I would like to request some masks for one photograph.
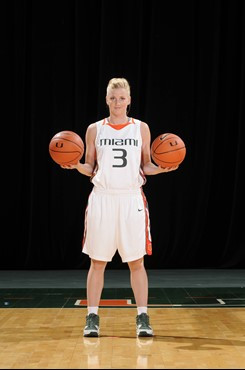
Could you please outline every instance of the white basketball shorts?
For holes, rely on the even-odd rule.
[[[94,187],[88,199],[88,205],[85,213],[83,247],[83,253],[88,254],[91,259],[110,262],[117,250],[123,262],[130,262],[141,258],[146,254],[152,255],[149,213],[145,196],[142,189],[130,190],[105,190]]]

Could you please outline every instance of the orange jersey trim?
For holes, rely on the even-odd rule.
[[[105,119],[104,118],[103,125],[107,125],[113,128],[114,129],[119,130],[129,125],[130,124],[135,124],[134,120],[132,119],[131,121],[121,124],[113,124],[109,122]]]
[[[93,191],[91,191],[88,197],[87,204],[85,211],[84,222],[84,229],[82,243],[82,249],[83,249],[85,242],[87,234],[87,220],[88,206],[89,198],[92,192]]]
[[[145,245],[147,255],[152,255],[152,244],[150,230],[150,223],[148,205],[147,200],[145,195],[142,189],[141,188],[141,193],[143,198],[145,214],[145,231],[146,243],[146,247]]]

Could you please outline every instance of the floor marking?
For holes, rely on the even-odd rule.
[[[225,305],[226,304],[225,301],[244,301],[245,299],[245,298],[221,298],[216,300],[221,304]]]
[[[245,298],[222,298],[225,300],[233,300],[231,301],[236,300],[245,300]]]
[[[99,306],[131,306],[132,304],[132,303],[131,299],[103,299],[101,300],[100,301]],[[87,306],[87,300],[83,299],[85,300],[76,300],[75,305],[78,306]]]

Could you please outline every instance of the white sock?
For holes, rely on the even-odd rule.
[[[137,307],[138,315],[140,315],[142,313],[147,313],[147,307]]]
[[[98,305],[97,307],[89,306],[87,307],[88,311],[88,315],[89,314],[93,313],[97,315],[98,313]]]

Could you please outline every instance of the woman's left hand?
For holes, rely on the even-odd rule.
[[[162,170],[160,171],[161,173],[173,171],[177,169],[178,169],[179,166],[169,167],[162,168],[161,166],[159,166],[157,167]]]

